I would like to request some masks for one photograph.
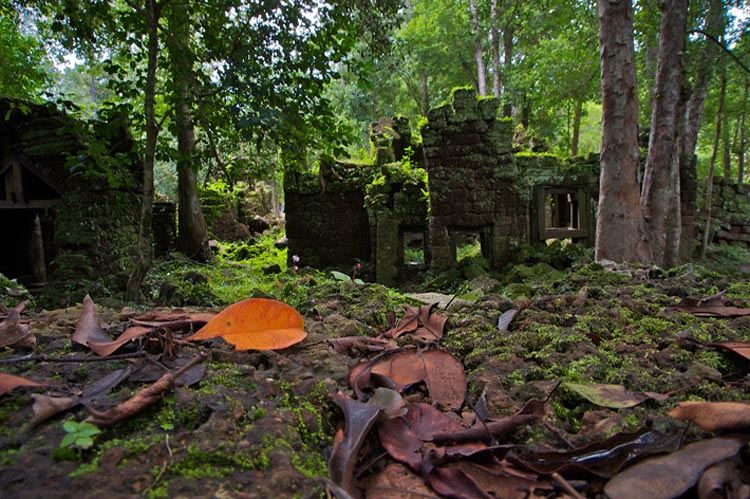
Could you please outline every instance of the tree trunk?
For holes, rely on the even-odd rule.
[[[704,230],[702,239],[701,252],[701,257],[705,258],[711,230],[711,224],[713,196],[713,183],[715,168],[719,145],[720,141],[723,117],[723,110],[726,91],[726,72],[722,69],[719,104],[717,112],[717,120],[712,153],[709,165],[709,170],[706,182],[706,201]]]
[[[747,144],[746,122],[748,98],[748,92],[750,84],[750,79],[746,78],[744,87],[743,100],[741,115],[739,122],[739,144],[736,150],[738,166],[738,178],[737,183],[741,185],[744,181],[744,167]]]
[[[665,268],[678,264],[681,226],[680,211],[679,159],[681,151],[679,140],[680,108],[682,80],[682,55],[685,49],[687,9],[687,0],[670,0],[662,2],[659,44],[659,55],[655,85],[656,97],[653,104],[649,144],[641,195],[642,212],[645,224],[650,262]]]
[[[577,156],[578,152],[580,135],[580,127],[582,118],[583,108],[583,100],[577,100],[574,105],[575,105],[574,115],[572,136],[571,145],[571,156]]]
[[[503,31],[503,51],[504,69],[502,85],[503,87],[502,91],[505,95],[505,103],[503,106],[503,117],[512,117],[512,105],[509,94],[509,76],[512,70],[513,44],[514,30],[511,24],[507,23]]]
[[[491,0],[491,36],[492,58],[493,82],[493,95],[499,99],[501,94],[500,65],[500,48],[499,33],[497,17],[497,4],[498,0]]]
[[[599,0],[600,28],[599,32],[602,82],[602,136],[599,202],[597,218],[596,249],[596,261],[604,259],[616,261],[645,262],[643,242],[641,235],[641,215],[637,177],[639,161],[638,136],[638,105],[633,34],[633,10],[631,0],[610,1],[612,0]]]
[[[421,100],[420,104],[421,110],[421,115],[426,116],[429,109],[430,101],[429,103],[428,81],[428,77],[426,73],[422,73],[420,76],[420,94]]]
[[[683,146],[684,154],[688,156],[694,154],[704,106],[719,54],[719,46],[710,40],[706,39],[701,50],[698,60],[695,65],[696,70],[695,81],[688,107],[688,121],[686,122]],[[722,0],[711,0],[707,17],[705,31],[718,39],[722,37],[724,30],[724,21]]]
[[[723,113],[722,136],[722,156],[723,178],[728,181],[732,178],[731,173],[730,135],[729,130],[729,113],[725,112]],[[726,74],[723,74],[721,78],[726,79]],[[722,83],[726,86],[726,81]]]
[[[480,33],[479,20],[476,2],[476,0],[470,0],[470,8],[472,19],[472,31],[474,38],[474,55],[477,68],[477,82],[479,94],[482,96],[487,96],[486,73],[482,53],[482,46]]]
[[[152,246],[152,215],[154,191],[154,169],[155,157],[158,134],[158,126],[155,115],[156,73],[157,66],[158,44],[158,26],[161,6],[154,0],[146,0],[146,6],[145,10],[146,18],[148,52],[147,75],[144,91],[144,113],[146,128],[146,147],[144,152],[142,196],[139,223],[138,243],[132,270],[129,276],[125,296],[126,301],[139,302],[141,297],[140,289],[143,281],[151,266],[153,253]]]
[[[211,255],[208,245],[208,231],[206,222],[201,209],[197,185],[197,177],[193,162],[195,151],[195,133],[192,112],[191,84],[192,70],[192,56],[189,45],[189,20],[187,10],[175,4],[169,11],[169,24],[171,37],[168,44],[175,102],[175,119],[177,128],[178,150],[177,164],[178,180],[178,240],[177,249],[193,260],[206,261],[210,259]]]
[[[683,129],[682,146],[682,152],[680,158],[680,196],[682,231],[680,247],[682,261],[692,259],[696,238],[697,188],[697,158],[695,154],[695,150],[705,102],[719,54],[719,48],[717,44],[706,38],[699,56],[694,66],[696,70],[695,82],[687,106],[687,115]],[[724,34],[724,8],[721,0],[710,0],[709,9],[705,26],[705,31],[718,39]]]

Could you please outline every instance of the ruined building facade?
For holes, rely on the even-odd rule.
[[[510,119],[497,119],[498,101],[493,98],[477,98],[471,89],[456,89],[450,103],[431,110],[421,128],[422,144],[412,144],[408,122],[401,117],[374,123],[371,131],[375,155],[374,163],[358,164],[322,159],[318,173],[289,173],[284,181],[289,255],[297,255],[305,265],[347,267],[357,262],[369,263],[378,283],[394,284],[414,267],[448,268],[456,264],[463,247],[473,244],[494,269],[502,267],[521,243],[542,244],[545,240],[568,238],[586,244],[594,244],[595,202],[598,196],[598,156],[563,161],[550,154],[514,154],[512,146],[513,131]]]

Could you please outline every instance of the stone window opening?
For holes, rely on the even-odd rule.
[[[418,228],[407,228],[401,228],[401,239],[400,243],[401,249],[400,255],[402,264],[409,267],[420,267],[425,265],[425,256],[426,250],[425,237],[425,233],[424,229]]]
[[[459,263],[466,258],[481,257],[490,260],[490,233],[489,228],[455,228],[449,230],[452,258],[455,263]]]
[[[574,242],[579,239],[587,237],[587,222],[585,218],[586,211],[582,207],[582,201],[585,201],[585,191],[579,187],[541,187],[537,199],[537,206],[539,229],[539,239],[543,241],[551,239],[570,239]]]

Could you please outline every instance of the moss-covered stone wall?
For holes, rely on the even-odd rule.
[[[455,234],[464,231],[479,232],[482,242],[482,254],[495,267],[501,267],[508,259],[514,247],[526,238],[526,213],[515,180],[518,174],[512,151],[512,124],[510,120],[496,118],[498,103],[494,98],[477,98],[473,90],[461,88],[453,91],[451,103],[429,110],[427,123],[421,127],[426,169],[429,175],[430,215],[429,219],[430,263],[434,268],[448,268],[456,263],[456,247]]]
[[[548,238],[570,238],[577,242],[593,246],[595,240],[596,218],[598,198],[599,158],[597,154],[567,158],[561,158],[553,154],[522,152],[515,155],[516,165],[519,173],[516,179],[516,186],[523,204],[527,209],[527,232],[530,244],[541,244]],[[556,229],[551,229],[546,225],[550,223],[550,210],[556,206],[549,206],[550,201],[554,202],[563,198],[566,206],[560,206],[556,209],[570,209],[568,201],[575,203],[576,221],[571,221],[568,216],[563,224],[576,226]]]
[[[713,187],[712,202],[711,233],[708,241],[715,244],[729,244],[740,245],[750,247],[750,185],[744,184],[740,185],[722,178],[715,178]],[[705,211],[701,217],[705,221]],[[698,235],[702,238],[702,230]]]
[[[375,177],[377,171],[373,164],[341,164],[330,158],[321,158],[318,172],[288,172],[284,178],[286,226],[289,259],[296,254],[300,259],[300,265],[323,266],[351,266],[358,262],[370,262],[372,252],[369,218],[365,204],[365,188]]]
[[[21,161],[24,166],[24,199],[5,199],[0,210],[0,216],[14,218],[23,213],[37,213],[42,221],[45,256],[49,284],[71,290],[85,286],[87,281],[96,281],[110,291],[124,289],[133,261],[137,239],[137,225],[142,176],[142,163],[134,152],[134,143],[123,121],[115,120],[90,126],[69,117],[51,105],[39,105],[0,97],[0,115],[6,118],[0,122],[0,160]],[[28,241],[16,240],[12,242],[23,247]],[[96,142],[97,147],[87,147]]]

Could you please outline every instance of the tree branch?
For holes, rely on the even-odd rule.
[[[733,52],[714,36],[702,30],[693,30],[689,32],[692,34],[700,34],[716,44],[725,52],[746,72],[750,75],[750,68],[741,61]]]

